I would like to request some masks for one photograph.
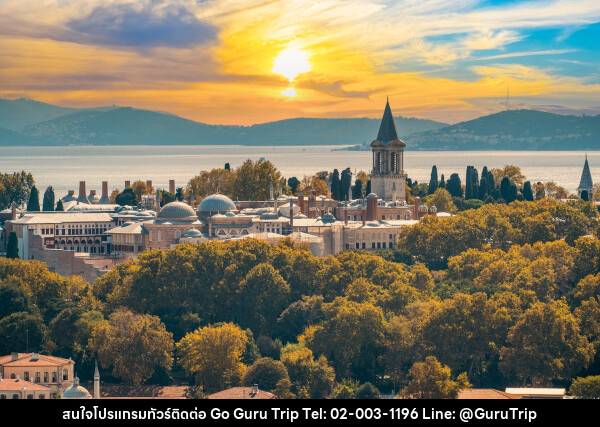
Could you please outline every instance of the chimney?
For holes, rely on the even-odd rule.
[[[294,210],[293,197],[290,197],[290,216],[289,214],[290,220],[290,227],[292,228],[292,232],[293,232],[293,228]]]
[[[16,220],[17,216],[17,207],[16,203],[13,202],[11,206],[11,219],[12,221]]]
[[[102,184],[102,196],[99,202],[99,204],[109,204],[108,187],[108,183],[107,181],[103,181]]]
[[[369,221],[373,221],[377,220],[377,208],[378,198],[376,194],[372,193],[367,196],[367,216],[366,220]]]
[[[131,184],[130,186],[130,181],[126,180],[125,183],[125,189],[126,189],[130,188]]]
[[[32,361],[36,361],[39,360],[39,353],[32,353],[31,358]]]
[[[301,214],[305,214],[304,200],[304,196],[302,192],[300,192],[298,196],[298,203],[300,207],[300,212]]]
[[[11,361],[15,361],[19,359],[18,353],[14,352],[12,352],[11,355]]]
[[[366,207],[363,207],[361,210],[362,225],[364,226],[366,225],[366,221],[367,211]]]
[[[258,384],[254,384],[252,387],[252,393],[253,395],[257,395],[258,393]]]
[[[173,194],[177,193],[176,192],[175,185],[175,180],[169,180],[169,192]]]
[[[74,190],[69,190],[68,193],[70,196],[74,196]]]
[[[151,188],[152,188],[152,180],[146,180],[146,186],[148,190]]]
[[[342,213],[344,216],[344,224],[347,225],[348,225],[348,213],[346,208],[342,208]]]
[[[90,204],[90,203],[86,195],[86,185],[85,181],[80,181],[79,186],[79,194],[77,200],[78,203]]]
[[[420,197],[415,197],[414,206],[414,214],[413,218],[418,219],[416,220],[420,219],[419,214],[419,209],[421,200]]]

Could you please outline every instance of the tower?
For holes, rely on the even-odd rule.
[[[97,359],[95,362],[94,383],[94,394],[93,398],[95,399],[99,399],[100,397],[100,377],[97,363]]]
[[[384,112],[377,137],[370,145],[372,149],[373,157],[373,168],[371,174],[371,192],[376,194],[383,200],[391,200],[393,196],[393,188],[395,183],[397,199],[406,200],[405,184],[407,176],[403,169],[404,165],[403,156],[404,148],[406,144],[398,138],[394,121],[388,99]]]
[[[593,200],[594,192],[594,187],[588,163],[587,154],[586,155],[585,162],[580,181],[577,191],[579,197],[585,200],[589,200],[589,201]]]

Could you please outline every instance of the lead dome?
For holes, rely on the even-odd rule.
[[[160,221],[171,220],[196,220],[197,218],[196,214],[192,207],[182,202],[171,202],[162,207],[156,219]]]
[[[211,216],[215,214],[224,214],[231,211],[235,211],[237,209],[233,201],[228,197],[224,195],[220,194],[216,194],[205,197],[201,202],[197,209],[198,215],[201,217],[207,217]]]

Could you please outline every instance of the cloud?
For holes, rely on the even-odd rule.
[[[92,44],[119,46],[144,47],[164,46],[177,47],[188,47],[193,45],[206,43],[215,39],[217,32],[215,27],[198,19],[184,7],[178,6],[158,11],[148,7],[138,7],[133,4],[123,4],[125,5],[98,6],[87,16],[71,20],[67,24],[68,28],[77,32],[82,36],[76,41]]]

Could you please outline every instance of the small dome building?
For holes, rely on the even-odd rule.
[[[197,209],[197,214],[199,218],[205,218],[210,217],[216,214],[225,214],[231,211],[237,211],[237,208],[234,202],[228,197],[224,195],[220,194],[216,194],[205,197],[201,202]]]
[[[75,376],[72,386],[64,391],[61,398],[64,399],[92,399],[92,397],[88,390],[83,387],[79,385],[79,378]]]
[[[182,202],[171,202],[162,207],[160,211],[157,216],[157,221],[195,221],[198,219],[196,214],[193,208],[187,204]]]

